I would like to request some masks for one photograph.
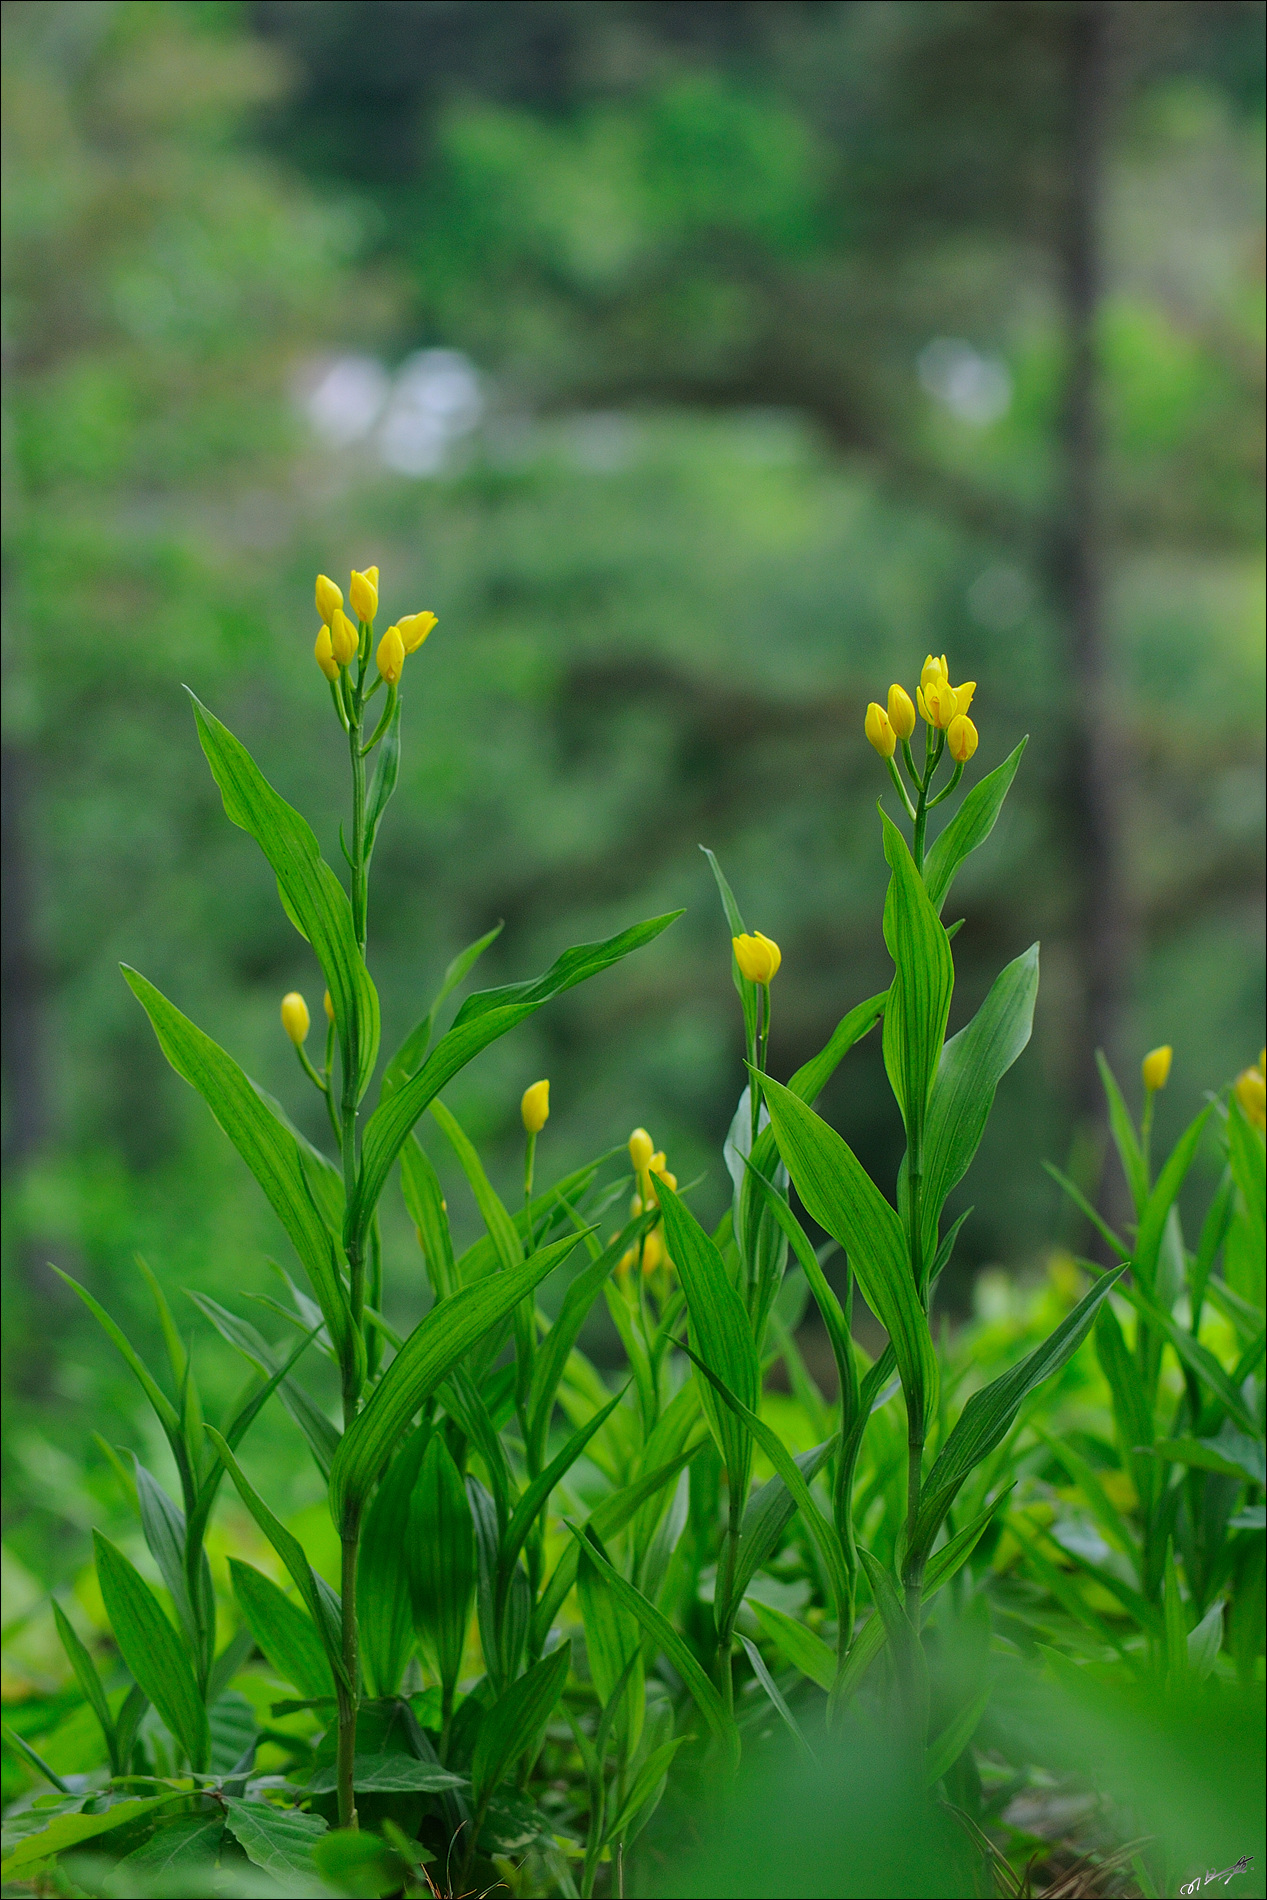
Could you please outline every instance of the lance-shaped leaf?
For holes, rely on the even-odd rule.
[[[772,1678],[758,1649],[747,1637],[741,1635],[741,1642],[756,1676],[770,1701],[789,1730],[802,1753],[811,1763],[815,1761],[814,1753],[782,1694]]]
[[[442,1101],[431,1103],[431,1113],[447,1137],[468,1181],[503,1268],[514,1268],[523,1260],[523,1247],[512,1219],[488,1178],[477,1151],[455,1117]]]
[[[521,1756],[536,1757],[548,1721],[563,1692],[570,1664],[570,1645],[563,1645],[517,1680],[483,1717],[472,1761],[472,1791],[474,1807],[481,1810],[511,1764]]]
[[[954,817],[932,845],[925,860],[924,878],[931,901],[939,916],[954,876],[963,859],[989,836],[1014,777],[1027,742],[1026,736],[1004,762],[983,779],[967,794]]]
[[[465,1487],[441,1431],[431,1433],[411,1497],[406,1547],[409,1563],[411,1608],[417,1633],[432,1651],[443,1684],[450,1693],[459,1676],[477,1579],[477,1563],[473,1517]]]
[[[137,972],[123,965],[124,976],[148,1014],[161,1047],[171,1066],[203,1096],[213,1115],[250,1168],[290,1238],[310,1278],[332,1338],[341,1345],[348,1337],[351,1319],[335,1259],[334,1244],[309,1187],[295,1138],[270,1110],[240,1066]]]
[[[687,1303],[692,1341],[699,1359],[712,1375],[718,1389],[734,1397],[745,1411],[757,1406],[760,1390],[760,1362],[746,1311],[716,1246],[676,1194],[662,1182],[658,1190],[667,1249],[676,1266]],[[724,1460],[733,1508],[740,1509],[746,1499],[752,1459],[752,1440],[739,1415],[717,1403],[711,1387],[701,1387],[700,1398]]]
[[[363,1231],[380,1196],[394,1159],[415,1123],[452,1077],[482,1050],[556,996],[616,963],[628,953],[654,940],[681,912],[673,912],[632,927],[603,942],[575,947],[563,953],[545,974],[533,981],[476,993],[463,1004],[452,1027],[436,1046],[418,1072],[381,1101],[365,1128],[360,1179],[350,1216],[353,1231]]]
[[[371,859],[380,823],[399,779],[401,704],[399,696],[395,696],[385,732],[380,743],[378,758],[366,805],[364,860],[367,868]]]
[[[170,1498],[150,1472],[132,1455],[139,1513],[146,1544],[157,1565],[164,1584],[172,1598],[183,1630],[195,1654],[203,1647],[199,1621],[190,1598],[185,1571],[186,1526],[184,1513]],[[212,1602],[208,1577],[206,1602]]]
[[[259,1369],[274,1386],[285,1408],[304,1436],[323,1475],[327,1478],[340,1435],[335,1426],[295,1381],[285,1374],[284,1367],[279,1368],[275,1353],[256,1328],[204,1294],[190,1290],[188,1296],[227,1342]],[[226,1435],[235,1447],[237,1442],[231,1432]]]
[[[749,1498],[743,1518],[732,1586],[732,1601],[740,1602],[752,1578],[776,1550],[798,1506],[798,1500],[789,1489],[783,1477],[777,1472]],[[839,1442],[834,1438],[795,1457],[794,1462],[808,1487]]]
[[[435,1299],[441,1300],[457,1290],[459,1281],[442,1187],[430,1157],[412,1133],[401,1148],[401,1182],[403,1195],[423,1250]]]
[[[900,830],[882,813],[885,854],[892,871],[884,908],[884,938],[896,970],[884,1016],[883,1047],[886,1069],[905,1122],[912,1167],[919,1165],[928,1098],[942,1050],[953,985],[953,964],[948,939]]]
[[[928,1666],[918,1635],[910,1620],[895,1581],[885,1567],[868,1551],[860,1549],[859,1553],[895,1663],[900,1693],[916,1738],[922,1746],[927,1731],[929,1700]]]
[[[79,1686],[96,1718],[106,1744],[113,1775],[123,1775],[127,1766],[118,1753],[115,1721],[110,1712],[104,1688],[91,1657],[59,1605],[54,1601],[52,1606],[55,1623],[61,1643]]]
[[[614,1595],[605,1579],[591,1559],[588,1548],[582,1548],[578,1563],[577,1590],[592,1681],[608,1727],[614,1725],[631,1755],[642,1734],[645,1707],[645,1686],[641,1651],[642,1641],[640,1627],[630,1612]]]
[[[413,1621],[410,1596],[410,1504],[429,1434],[417,1429],[397,1451],[368,1508],[362,1533],[357,1578],[357,1599],[361,1658],[370,1695],[382,1698],[395,1696],[413,1648]]]
[[[569,1285],[558,1318],[538,1347],[534,1359],[528,1407],[529,1434],[540,1451],[544,1446],[555,1398],[574,1344],[598,1293],[628,1247],[633,1246],[654,1222],[655,1214],[650,1212],[627,1224],[608,1246],[601,1249]]]
[[[691,1649],[664,1616],[631,1584],[616,1572],[603,1554],[574,1525],[568,1524],[573,1536],[610,1587],[620,1603],[630,1611],[659,1651],[664,1653],[678,1673],[704,1719],[722,1747],[732,1772],[738,1767],[740,1750],[739,1736],[733,1720]]]
[[[459,953],[447,966],[441,985],[426,1014],[405,1039],[385,1070],[382,1087],[384,1095],[391,1093],[417,1069],[424,1060],[431,1041],[438,1012],[454,989],[461,983],[482,954],[500,935],[503,925],[500,921],[496,926]]]
[[[226,1466],[243,1501],[290,1574],[311,1617],[334,1675],[343,1685],[348,1683],[341,1652],[341,1615],[338,1599],[312,1568],[297,1538],[280,1523],[243,1473],[227,1443],[215,1429],[209,1426],[205,1428]]]
[[[316,1700],[334,1698],[335,1684],[323,1645],[312,1618],[263,1573],[249,1564],[230,1558],[229,1565],[234,1594],[252,1637],[276,1673],[296,1689],[301,1697]]]
[[[1149,1193],[1147,1171],[1139,1139],[1133,1121],[1115,1077],[1102,1050],[1096,1050],[1096,1060],[1106,1097],[1111,1132],[1129,1186],[1137,1217],[1142,1214]]]
[[[937,1368],[927,1322],[911,1273],[907,1241],[899,1216],[872,1181],[844,1140],[791,1092],[769,1079],[764,1086],[781,1153],[807,1211],[843,1248],[868,1304],[890,1336],[908,1407],[924,1423],[936,1404]]]
[[[837,1026],[822,1051],[803,1065],[792,1075],[787,1086],[794,1095],[812,1105],[822,1091],[849,1050],[869,1032],[882,1015],[889,993],[886,989],[851,1009]]]
[[[1038,984],[1039,947],[1037,943],[1002,970],[973,1020],[945,1044],[930,1095],[924,1135],[922,1208],[925,1262],[931,1261],[939,1214],[949,1193],[966,1172],[982,1139],[999,1081],[1029,1042]]]
[[[837,1675],[837,1660],[834,1652],[803,1623],[755,1597],[749,1604],[764,1633],[799,1671],[825,1691],[831,1691]]]
[[[200,740],[223,799],[227,818],[256,839],[274,872],[290,915],[314,949],[330,992],[345,1071],[358,1077],[358,1095],[363,1093],[376,1063],[380,1032],[379,1002],[356,940],[350,902],[334,871],[322,859],[316,837],[306,820],[277,793],[233,734],[191,694]]]
[[[1194,1158],[1211,1111],[1208,1105],[1192,1121],[1175,1144],[1142,1208],[1132,1259],[1136,1275],[1150,1289],[1156,1286],[1159,1258],[1167,1221]]]
[[[520,1266],[463,1289],[436,1306],[411,1333],[383,1375],[362,1411],[343,1435],[330,1475],[330,1504],[335,1520],[341,1527],[354,1525],[378,1476],[412,1416],[478,1340],[514,1308],[576,1245],[578,1236],[568,1236],[533,1255]]]
[[[552,1492],[625,1396],[626,1386],[572,1435],[548,1467],[529,1484],[515,1506],[501,1543],[499,1566],[503,1579],[508,1579],[536,1520]]]
[[[196,1774],[205,1769],[210,1743],[207,1716],[186,1647],[146,1584],[129,1560],[98,1532],[94,1532],[97,1575],[111,1627],[127,1667],[185,1751]]]
[[[1021,1362],[972,1395],[940,1451],[926,1479],[911,1552],[927,1554],[949,1506],[965,1478],[1005,1438],[1026,1395],[1063,1366],[1081,1344],[1110,1288],[1121,1278],[1125,1265],[1104,1274],[1059,1326]]]
[[[51,1270],[74,1292],[92,1314],[119,1351],[139,1382],[164,1431],[181,1475],[182,1483],[192,1486],[193,1479],[180,1416],[175,1407],[159,1386],[119,1326],[95,1298],[70,1275],[53,1265]]]
[[[749,1048],[753,1047],[756,1031],[758,986],[743,975],[733,952],[733,938],[745,934],[745,925],[732,891],[715,855],[707,846],[700,846],[701,850],[708,861],[714,877],[732,939],[732,980],[740,1000],[745,1027],[746,1043]]]

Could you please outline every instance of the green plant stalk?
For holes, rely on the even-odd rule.
[[[731,1602],[741,1527],[743,1500],[734,1495],[728,1485],[728,1518],[716,1595],[725,1606],[725,1620],[717,1625],[717,1656],[716,1669],[718,1684],[727,1713],[733,1716],[733,1672],[732,1668],[733,1626],[738,1607]]]

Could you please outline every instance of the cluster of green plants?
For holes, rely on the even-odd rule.
[[[998,1823],[1028,1775],[1023,1732],[1007,1714],[1009,1670],[1025,1662],[1070,1692],[1119,1680],[1198,1714],[1211,1696],[1234,1725],[1261,1678],[1263,1603],[1263,1061],[1204,1106],[1158,1169],[1149,1150],[1154,1098],[1169,1076],[1169,1049],[1147,1057],[1139,1127],[1106,1065],[1110,1118],[1136,1217],[1120,1234],[1066,1181],[1110,1258],[1071,1262],[1051,1301],[1006,1336],[950,1335],[933,1323],[935,1293],[967,1214],[942,1218],[981,1141],[999,1082],[1028,1044],[1038,981],[1037,945],[1004,968],[971,1021],[949,1038],[956,924],[942,922],[957,868],[993,829],[1025,744],[952,804],[977,745],[970,685],[952,687],[944,655],[867,712],[866,735],[888,764],[911,836],[880,809],[891,986],[849,1009],[823,1049],[782,1084],[767,1071],[778,945],[750,930],[713,854],[746,1036],[747,1076],[725,1147],[732,1206],[709,1233],[647,1131],[546,1186],[537,1176],[550,1084],[525,1092],[523,1200],[507,1206],[441,1092],[468,1062],[559,994],[656,939],[670,914],[566,951],[537,979],[469,995],[442,1031],[442,1010],[496,933],[456,957],[436,997],[380,1073],[379,1004],[366,959],[372,853],[399,771],[405,671],[436,623],[430,612],[402,616],[377,637],[379,574],[371,567],[342,590],[320,576],[315,656],[348,747],[352,791],[343,880],[234,734],[195,699],[196,728],[230,820],[255,838],[324,981],[325,1055],[310,1058],[311,1013],[297,991],[282,1000],[282,1025],[329,1114],[331,1153],[315,1147],[224,1051],[137,971],[124,970],[170,1064],[199,1093],[265,1193],[304,1272],[269,1309],[277,1337],[202,1293],[200,1314],[252,1368],[242,1399],[214,1424],[204,1417],[190,1343],[147,1268],[170,1363],[156,1375],[88,1289],[69,1281],[132,1369],[171,1448],[179,1499],[139,1460],[113,1453],[162,1588],[98,1532],[95,1569],[110,1636],[89,1646],[62,1604],[51,1609],[73,1679],[101,1740],[73,1774],[51,1766],[16,1716],[5,1741],[30,1774],[5,1820],[5,1891],[136,1893],[682,1892],[664,1850],[703,1832],[746,1772],[785,1746],[816,1775],[874,1736],[914,1828],[933,1809],[959,1842],[934,1891],[1023,1891]],[[249,1435],[275,1398],[303,1437],[323,1480],[341,1554],[337,1589],[251,1480]],[[892,1199],[813,1106],[852,1048],[876,1030],[907,1140]],[[405,1338],[384,1318],[380,1199],[396,1179],[415,1227],[433,1302]],[[227,1479],[273,1554],[272,1573],[232,1558],[228,1601],[213,1588],[206,1533]],[[485,1232],[460,1254],[421,1125],[445,1138],[469,1184]],[[1203,1139],[1221,1149],[1224,1171],[1193,1250],[1182,1233],[1177,1200]],[[628,1363],[609,1383],[577,1345],[600,1299],[614,1320]],[[824,1395],[794,1337],[811,1300],[830,1339],[837,1391]],[[1179,1878],[1164,1841],[1117,1842],[1145,1893]],[[342,1404],[332,1419],[304,1381],[314,1354],[334,1365]],[[856,1289],[888,1337],[874,1361],[852,1336]],[[568,1278],[553,1322],[537,1302],[549,1275]],[[929,817],[943,801],[954,814],[930,840]]]

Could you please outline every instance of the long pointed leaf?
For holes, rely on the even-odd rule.
[[[892,872],[884,908],[884,938],[896,970],[884,1016],[883,1043],[885,1066],[904,1119],[913,1166],[923,1150],[923,1134],[929,1095],[942,1050],[954,979],[950,944],[900,831],[882,811],[885,855]]]
[[[207,1716],[186,1648],[151,1591],[129,1560],[98,1532],[94,1531],[97,1576],[114,1635],[130,1672],[183,1747],[196,1774],[205,1770],[210,1744]]]
[[[335,1696],[334,1680],[320,1636],[310,1614],[289,1599],[271,1579],[251,1565],[230,1558],[229,1567],[235,1597],[255,1642],[275,1671],[304,1698],[318,1700]]]
[[[1027,735],[1006,759],[967,794],[955,816],[935,841],[926,857],[924,875],[930,899],[939,915],[956,872],[963,859],[989,837],[1016,772],[1028,740]]]
[[[483,1717],[474,1753],[471,1772],[473,1801],[478,1810],[484,1805],[512,1762],[522,1755],[535,1755],[548,1721],[563,1692],[570,1664],[570,1645],[564,1644],[513,1684]]]
[[[438,1012],[454,989],[461,983],[479,958],[501,933],[504,925],[500,922],[490,930],[454,957],[446,968],[441,985],[426,1014],[406,1038],[384,1072],[382,1087],[384,1094],[391,1093],[418,1068],[425,1057],[431,1041]]]

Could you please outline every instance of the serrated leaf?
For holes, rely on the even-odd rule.
[[[318,958],[332,1000],[345,1072],[357,1077],[358,1098],[364,1092],[377,1060],[380,1029],[378,997],[356,941],[350,900],[332,869],[322,859],[316,837],[306,820],[273,789],[236,737],[191,693],[200,740],[231,822],[254,837],[267,858],[295,918]]]
[[[358,1189],[350,1216],[354,1231],[363,1230],[381,1194],[392,1164],[409,1132],[451,1078],[479,1052],[528,1017],[549,1000],[605,969],[658,936],[681,912],[674,912],[644,922],[600,943],[578,946],[563,953],[548,971],[534,981],[476,993],[463,1004],[454,1023],[428,1057],[421,1070],[381,1101],[366,1125]]]
[[[250,1168],[290,1238],[310,1278],[333,1340],[345,1343],[351,1320],[336,1263],[333,1241],[308,1184],[294,1137],[270,1110],[241,1067],[138,973],[123,965],[124,976],[149,1016],[164,1054],[175,1071],[202,1095],[218,1123]]]
[[[311,1878],[316,1870],[311,1851],[313,1845],[328,1829],[324,1819],[292,1809],[278,1809],[262,1803],[224,1795],[227,1827],[252,1862],[277,1879]]]
[[[151,1837],[117,1863],[117,1872],[127,1882],[140,1880],[143,1891],[160,1891],[163,1883],[176,1882],[178,1891],[186,1891],[189,1878],[205,1868],[210,1878],[224,1833],[224,1821],[220,1812],[212,1814],[181,1815],[162,1822]]]
[[[173,1800],[187,1800],[187,1794],[168,1794],[121,1801],[99,1814],[70,1813],[57,1816],[48,1827],[26,1837],[4,1858],[2,1870],[5,1880],[30,1877],[25,1872],[52,1856],[140,1820]]]
[[[363,1408],[343,1436],[330,1475],[330,1504],[337,1524],[344,1525],[357,1519],[374,1483],[413,1414],[445,1379],[470,1348],[573,1250],[579,1237],[569,1236],[533,1255],[520,1266],[464,1289],[434,1307],[407,1338]]]
[[[924,878],[931,901],[939,916],[958,867],[967,855],[985,841],[991,833],[1028,741],[1026,736],[1003,762],[983,779],[967,794],[955,815],[932,845],[925,859]]]
[[[294,1602],[265,1574],[238,1559],[228,1560],[235,1597],[255,1641],[276,1673],[304,1697],[315,1699],[334,1696],[334,1681],[322,1642],[310,1615]]]
[[[562,1695],[570,1664],[570,1646],[565,1644],[519,1678],[483,1717],[472,1763],[472,1802],[478,1810],[500,1782],[510,1765],[521,1756],[535,1757],[550,1716]]]
[[[93,1531],[97,1575],[110,1624],[128,1669],[186,1752],[194,1772],[204,1771],[210,1747],[206,1712],[186,1648],[147,1585],[130,1561],[97,1531]]]
[[[402,1752],[357,1754],[354,1760],[353,1780],[356,1791],[367,1793],[410,1792],[444,1793],[469,1786],[463,1778],[434,1763],[423,1761]],[[333,1792],[337,1784],[337,1763],[328,1763],[314,1771],[306,1786],[305,1793],[314,1796]]]

